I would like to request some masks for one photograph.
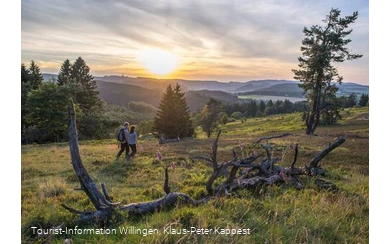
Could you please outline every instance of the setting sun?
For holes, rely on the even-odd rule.
[[[166,75],[172,72],[177,68],[178,64],[178,59],[174,54],[164,50],[158,49],[146,49],[139,52],[138,58],[142,63],[145,69],[146,69],[151,73],[157,75]]]

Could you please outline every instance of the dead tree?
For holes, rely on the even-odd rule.
[[[72,164],[74,170],[80,182],[81,188],[86,194],[95,208],[95,211],[79,211],[63,204],[64,208],[72,212],[80,215],[80,219],[85,220],[93,220],[104,225],[113,213],[115,211],[127,211],[129,216],[136,215],[141,215],[155,212],[180,203],[197,206],[206,202],[213,197],[219,197],[225,195],[229,195],[234,191],[241,189],[247,189],[265,185],[271,185],[279,183],[285,183],[290,184],[297,189],[301,189],[304,187],[299,177],[303,175],[312,177],[324,172],[319,165],[320,160],[333,150],[345,142],[345,138],[341,137],[315,156],[310,162],[305,165],[300,167],[296,167],[298,152],[298,144],[295,145],[294,153],[295,151],[294,159],[289,167],[282,167],[275,164],[280,161],[278,157],[271,158],[270,149],[268,145],[261,144],[262,141],[291,135],[285,134],[278,136],[261,137],[253,143],[260,145],[266,151],[266,158],[259,159],[260,155],[253,154],[247,157],[240,159],[238,155],[233,150],[233,159],[227,162],[218,162],[217,158],[218,150],[218,143],[221,131],[219,131],[215,140],[212,145],[210,156],[195,156],[191,159],[203,160],[211,164],[212,168],[212,172],[206,184],[206,188],[208,195],[198,200],[196,200],[183,193],[170,191],[169,182],[168,168],[164,168],[165,172],[164,190],[167,194],[159,199],[148,202],[134,203],[123,205],[119,203],[113,203],[104,184],[101,185],[102,193],[98,188],[87,172],[82,163],[79,152],[77,131],[76,124],[76,117],[73,102],[71,102],[69,112],[70,117],[69,128],[69,141]],[[315,181],[319,188],[334,190],[338,188],[332,183],[319,178]],[[219,177],[224,177],[227,179],[221,184],[214,187],[214,182]],[[246,168],[246,173],[236,176],[240,168]]]

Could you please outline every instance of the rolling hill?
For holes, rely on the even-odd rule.
[[[115,104],[122,106],[127,106],[129,102],[144,102],[153,106],[158,107],[160,101],[165,89],[150,89],[137,86],[120,83],[109,82],[97,80],[97,84],[100,98],[110,103]],[[200,111],[211,97],[221,101],[225,103],[235,103],[240,101],[237,96],[230,93],[225,92],[221,91],[201,90],[202,91],[187,91],[185,94],[187,102],[191,112],[196,112]]]
[[[110,75],[112,76],[95,77],[101,98],[109,103],[125,106],[131,101],[144,102],[157,107],[164,91],[169,84],[174,86],[177,82],[181,86],[182,91],[186,93],[187,103],[192,112],[198,111],[203,107],[210,97],[212,97],[226,103],[235,103],[240,101],[239,96],[249,96],[254,95],[297,98],[304,98],[302,89],[298,86],[299,82],[286,80],[253,80],[245,82],[229,82],[227,83],[215,81],[210,81],[175,79],[159,79],[144,77],[134,77]],[[347,96],[354,92],[359,98],[362,93],[369,94],[369,86],[352,83],[343,83],[339,86],[338,96]],[[43,74],[44,80],[55,80],[58,75],[50,74]]]
[[[299,83],[293,83],[284,83],[273,85],[272,86],[252,91],[239,93],[239,95],[257,95],[278,96],[293,97],[302,98],[304,97],[303,93],[303,89],[298,86]],[[337,84],[339,90],[337,93],[338,96],[347,96],[354,93],[359,97],[363,94],[369,94],[369,87],[367,86],[354,83],[342,83],[341,85]]]

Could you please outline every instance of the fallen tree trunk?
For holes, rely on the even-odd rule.
[[[69,145],[73,168],[80,182],[81,188],[86,194],[95,208],[95,211],[83,211],[77,210],[63,204],[62,206],[69,211],[79,215],[81,220],[93,220],[101,224],[106,225],[113,212],[118,210],[127,211],[129,216],[148,214],[180,204],[185,204],[195,206],[205,203],[212,197],[219,197],[225,195],[229,195],[234,191],[241,189],[250,189],[265,185],[271,185],[281,183],[285,183],[290,184],[297,189],[302,189],[303,185],[299,177],[302,175],[314,176],[313,171],[321,169],[318,165],[321,159],[344,142],[345,138],[339,138],[318,154],[307,164],[303,167],[296,167],[298,152],[298,144],[295,145],[295,152],[294,159],[290,167],[284,168],[275,164],[280,160],[276,157],[271,157],[270,146],[259,144],[266,151],[266,158],[256,161],[261,156],[254,154],[240,160],[238,154],[233,151],[233,159],[227,162],[218,162],[217,158],[218,150],[218,142],[221,132],[219,131],[215,140],[212,145],[210,156],[196,156],[191,159],[198,159],[208,161],[212,166],[212,172],[209,178],[205,184],[208,195],[202,199],[196,200],[183,193],[177,192],[171,192],[169,185],[168,167],[165,168],[164,190],[166,195],[158,199],[149,202],[133,203],[126,205],[122,205],[119,203],[113,203],[108,193],[107,187],[103,184],[101,186],[103,192],[100,192],[93,180],[88,174],[81,160],[79,150],[76,123],[76,117],[73,103],[71,101],[69,111],[70,118],[69,127]],[[335,189],[335,185],[330,182],[323,180],[317,180],[316,183],[320,189]],[[261,137],[254,143],[257,144],[262,141],[291,135],[287,133],[282,135],[276,136]],[[215,180],[221,176],[227,177],[221,185],[214,186]],[[238,174],[241,169],[245,169],[245,173]]]

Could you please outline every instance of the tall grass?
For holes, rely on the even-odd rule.
[[[369,190],[368,169],[368,108],[344,110],[344,120],[337,126],[317,128],[317,136],[309,137],[305,135],[299,114],[277,115],[266,118],[249,119],[243,123],[239,122],[229,123],[221,128],[223,132],[220,138],[218,160],[222,162],[232,159],[232,149],[239,151],[239,142],[248,145],[260,136],[290,132],[292,136],[271,140],[272,153],[282,159],[281,165],[288,165],[292,158],[287,149],[290,145],[299,144],[299,153],[297,167],[303,165],[338,136],[343,134],[348,140],[320,162],[327,173],[326,177],[337,185],[341,191],[335,193],[319,190],[315,186],[314,179],[307,178],[303,179],[305,189],[298,191],[287,185],[279,185],[235,192],[230,196],[213,199],[203,205],[196,207],[178,205],[172,208],[150,215],[129,217],[126,213],[118,211],[111,220],[109,227],[117,229],[132,226],[139,228],[157,228],[161,232],[157,235],[58,235],[38,236],[33,233],[31,227],[50,228],[61,226],[71,228],[98,228],[91,223],[80,222],[77,216],[60,207],[62,203],[81,210],[93,210],[93,206],[83,192],[73,190],[80,187],[70,162],[68,144],[32,145],[22,146],[22,213],[21,217],[22,227],[21,233],[23,242],[40,242],[64,243],[65,238],[76,243],[265,243],[368,243]],[[164,177],[163,166],[175,163],[176,169],[170,168],[170,186],[173,191],[185,192],[197,200],[206,194],[205,185],[211,170],[210,164],[199,161],[191,161],[189,157],[197,155],[209,155],[214,138],[185,139],[182,143],[160,145],[155,141],[139,141],[139,155],[126,164],[123,157],[119,162],[114,161],[118,149],[114,140],[84,141],[80,143],[80,152],[83,163],[96,184],[105,183],[113,200],[124,204],[154,200],[164,195],[163,186]],[[168,226],[179,228],[251,228],[251,235],[176,235],[163,233],[163,229]],[[155,159],[157,150],[163,155],[162,163]],[[259,154],[266,154],[259,149]]]

